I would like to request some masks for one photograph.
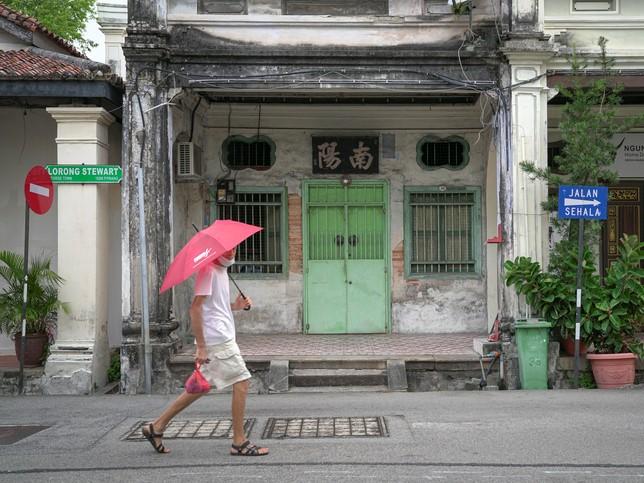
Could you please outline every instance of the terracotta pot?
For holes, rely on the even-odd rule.
[[[616,354],[587,354],[586,357],[591,363],[594,378],[598,388],[603,389],[619,388],[634,383],[635,377],[635,363],[637,356],[632,353],[618,353]]]
[[[47,334],[27,334],[26,337],[24,364],[25,367],[36,367],[41,366],[45,354],[45,350],[48,340]],[[15,351],[17,359],[20,360],[21,348],[21,340],[22,336],[16,333],[14,342],[15,346]]]
[[[574,356],[575,354],[574,350],[575,342],[574,338],[569,338],[562,340],[560,344],[563,351],[570,356]],[[587,348],[583,341],[580,341],[580,354],[586,354]]]

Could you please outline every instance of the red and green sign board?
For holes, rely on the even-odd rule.
[[[51,177],[53,183],[60,184],[84,184],[107,183],[120,183],[123,177],[122,168],[117,165],[57,165],[47,165],[46,168]]]

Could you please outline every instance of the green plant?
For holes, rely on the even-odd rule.
[[[604,353],[632,352],[640,356],[644,356],[644,344],[636,337],[635,332],[644,313],[644,271],[641,267],[641,262],[644,258],[644,245],[636,235],[626,235],[622,238],[619,248],[619,256],[608,269],[603,281],[603,285],[596,284],[586,287],[586,299],[581,299],[586,315],[583,321],[584,331],[588,334],[587,339],[594,347],[595,352]]]
[[[586,389],[596,389],[597,387],[591,370],[588,372],[581,372],[579,376],[579,387]]]
[[[462,1],[452,0],[452,10],[455,15],[461,15],[470,13],[472,7],[471,0],[466,0]]]
[[[27,281],[28,285],[26,319],[26,330],[28,334],[47,333],[51,340],[54,335],[57,313],[61,308],[64,312],[69,313],[69,305],[58,300],[58,288],[64,280],[50,268],[51,262],[49,258],[41,257],[32,259],[27,272]],[[21,255],[8,251],[0,251],[0,277],[6,285],[0,293],[0,333],[12,336],[20,332],[22,327],[23,290],[24,274],[24,259]]]
[[[603,281],[597,273],[592,252],[586,247],[583,256],[581,330],[581,339],[588,345],[592,344],[595,352],[612,353],[631,352],[644,356],[644,345],[635,337],[635,331],[644,313],[644,270],[639,266],[644,257],[644,243],[640,243],[636,235],[624,236],[620,242],[619,256],[608,269]],[[528,257],[519,257],[504,264],[506,285],[515,287],[516,291],[526,297],[526,301],[538,315],[553,323],[564,338],[573,335],[576,319],[576,281],[577,249],[568,243],[558,254],[559,259],[546,271]]]
[[[108,382],[112,382],[120,380],[121,374],[120,351],[116,350],[118,351],[113,352],[111,356],[110,363],[107,373]]]
[[[534,314],[549,321],[553,324],[553,330],[558,331],[562,339],[566,339],[574,334],[576,314],[576,286],[577,248],[569,244],[561,247],[557,262],[551,264],[549,270],[544,271],[539,264],[528,257],[518,257],[513,261],[506,261],[504,265],[504,274],[507,286],[514,286],[518,294],[524,295],[526,302],[530,307]],[[582,279],[585,286],[597,283],[592,253],[587,248],[584,253],[583,272]],[[583,340],[586,334],[582,333]]]

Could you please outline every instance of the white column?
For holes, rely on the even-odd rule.
[[[520,166],[521,161],[530,161],[540,168],[547,168],[547,106],[548,92],[545,61],[553,54],[545,52],[509,52],[504,52],[510,63],[512,83],[516,84],[540,77],[533,81],[512,88],[512,200],[513,222],[512,242],[514,256],[528,256],[545,266],[548,261],[547,241],[548,237],[548,214],[542,209],[542,204],[547,198],[547,186],[545,182],[528,175]]]
[[[95,387],[105,386],[109,355],[107,320],[108,268],[108,233],[109,205],[108,186],[95,184],[61,184],[57,186],[58,220],[58,271],[65,281],[60,289],[59,298],[70,304],[71,314],[60,313],[58,320],[58,334],[46,364],[43,388],[46,394],[90,394]],[[108,163],[108,127],[116,119],[101,107],[57,107],[46,109],[57,122],[57,164],[85,164],[92,165]]]
[[[97,2],[97,21],[100,27],[101,32],[105,35],[105,62],[111,67],[113,72],[125,79],[126,73],[125,59],[122,48],[126,36],[127,18],[127,2],[112,0],[108,2]]]

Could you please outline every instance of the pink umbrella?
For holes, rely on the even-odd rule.
[[[184,281],[212,261],[220,257],[223,253],[232,249],[249,237],[263,229],[260,227],[231,220],[216,220],[212,225],[194,235],[176,256],[170,265],[160,289],[160,293]]]

